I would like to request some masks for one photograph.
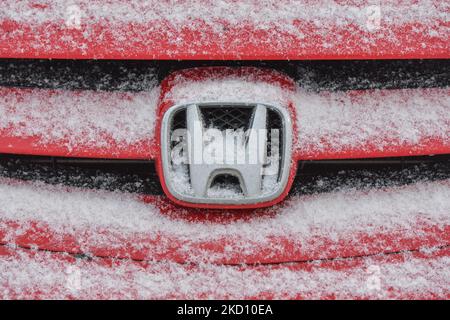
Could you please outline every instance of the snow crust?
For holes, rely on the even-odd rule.
[[[80,244],[87,248],[92,245],[119,247],[124,236],[169,234],[189,243],[235,239],[228,249],[250,253],[258,246],[264,247],[274,235],[289,237],[307,251],[319,245],[308,241],[320,235],[331,239],[352,238],[359,231],[369,235],[400,230],[406,235],[421,236],[416,223],[422,221],[441,229],[450,225],[450,180],[417,182],[408,186],[358,190],[347,188],[327,193],[293,197],[274,209],[274,215],[253,217],[225,223],[200,223],[165,215],[158,204],[144,203],[139,195],[116,192],[96,191],[37,183],[28,183],[2,178],[0,182],[0,220],[17,222],[21,227],[7,232],[5,238],[12,243],[35,223],[49,225],[56,230],[55,238],[82,233],[88,229],[95,231]],[[18,292],[19,296],[39,291],[50,297],[96,297],[97,293],[112,297],[164,298],[175,294],[198,298],[203,296],[243,298],[272,291],[275,297],[285,297],[296,291],[309,299],[332,293],[340,297],[357,294],[379,297],[401,297],[407,294],[434,292],[448,296],[450,285],[450,261],[448,257],[426,260],[410,257],[403,263],[381,263],[382,292],[369,292],[367,267],[379,261],[367,259],[365,265],[349,271],[335,271],[319,268],[306,272],[285,267],[270,271],[201,264],[194,270],[171,262],[157,263],[144,267],[128,261],[116,262],[113,269],[80,259],[74,264],[81,269],[83,288],[75,291],[67,287],[67,263],[53,259],[52,253],[43,253],[31,259],[25,252],[16,257],[0,256],[0,286],[5,289],[0,294],[5,299]],[[312,147],[320,150],[330,145],[337,150],[351,146],[361,148],[369,141],[383,149],[386,145],[383,137],[391,137],[405,144],[419,143],[426,136],[447,140],[450,135],[450,89],[414,89],[369,91],[360,95],[356,92],[311,92],[299,88],[292,97],[272,85],[228,79],[221,82],[213,80],[181,86],[170,94],[178,102],[226,100],[275,103],[284,105],[292,98],[296,103],[299,128],[298,145],[301,149]],[[225,27],[252,24],[258,30],[272,31],[267,43],[279,44],[276,40],[280,32],[300,38],[311,35],[296,27],[294,20],[306,21],[316,28],[315,32],[327,39],[321,46],[330,46],[329,27],[336,25],[344,29],[351,24],[366,31],[368,18],[365,5],[372,2],[354,1],[343,2],[283,1],[191,1],[169,2],[132,0],[126,2],[72,1],[81,8],[81,24],[97,22],[106,24],[141,23],[150,25],[161,20],[169,21],[168,31],[172,44],[180,41],[177,31],[186,26],[210,29],[223,37]],[[81,145],[104,147],[107,142],[99,137],[111,137],[114,141],[128,145],[151,138],[154,133],[155,113],[159,87],[151,91],[134,93],[56,91],[50,95],[44,90],[33,89],[19,94],[2,90],[0,97],[0,130],[10,130],[14,136],[39,136],[43,144],[62,140],[69,149]],[[449,36],[448,26],[437,21],[448,21],[449,4],[443,1],[385,1],[381,6],[381,30],[362,40],[361,46],[369,45],[380,37],[395,44],[397,36],[391,27],[418,21],[425,26],[411,30],[412,34],[425,34],[430,39]],[[37,4],[26,0],[2,1],[1,19],[30,24],[33,29],[50,21],[64,26],[68,18],[67,1],[43,0]],[[191,260],[209,262],[215,259],[204,252],[193,252],[185,245]],[[67,44],[85,46],[91,40],[90,29],[86,27],[81,45],[69,35],[64,40]],[[115,40],[129,41],[129,32],[120,28],[110,28]],[[46,41],[29,40],[32,46],[50,48],[49,40],[57,30],[49,30]],[[385,290],[389,285],[398,290],[400,295]],[[4,42],[11,34],[5,33],[0,37]],[[145,39],[136,39],[144,45],[149,45]],[[337,36],[335,42],[345,41]],[[101,235],[107,229],[110,235]]]
[[[294,97],[294,102],[297,108],[298,140],[298,146],[301,151],[307,152],[309,148],[317,150],[341,150],[347,148],[357,148],[364,151],[368,145],[380,150],[393,145],[420,145],[424,139],[432,137],[447,142],[450,136],[450,89],[442,89],[414,89],[332,92],[311,93],[306,90],[299,89]]]
[[[349,148],[364,150],[369,146],[381,151],[391,145],[419,145],[429,138],[447,140],[450,135],[450,89],[446,88],[343,91],[328,91],[316,92],[303,88],[300,83],[294,92],[263,82],[257,82],[234,78],[212,79],[204,81],[179,81],[166,96],[178,104],[196,102],[216,102],[220,101],[241,102],[260,102],[282,106],[286,106],[292,101],[295,107],[298,129],[297,149],[306,153],[326,150],[337,151]]]
[[[80,260],[69,262],[53,253],[40,253],[32,257],[24,252],[17,251],[14,256],[0,256],[0,295],[3,299],[14,298],[25,298],[35,295],[42,298],[69,298],[96,299],[100,298],[117,299],[144,299],[179,298],[200,299],[209,298],[222,299],[226,298],[241,299],[254,297],[319,299],[325,297],[348,299],[355,297],[378,299],[398,299],[428,297],[448,298],[450,287],[450,258],[446,256],[427,259],[404,254],[404,261],[393,261],[377,258],[356,259],[356,266],[337,271],[317,263],[307,263],[303,268],[297,269],[292,265],[260,267],[238,267],[209,265],[187,266],[171,263],[154,263],[147,265],[142,265],[128,261],[113,261],[110,267],[97,260]]]
[[[183,79],[178,79],[173,86],[167,96],[167,98],[172,100],[177,104],[186,104],[194,102],[234,102],[253,103],[257,102],[285,106],[293,93],[280,87],[264,81],[257,81],[243,77],[224,77],[222,78],[213,78],[202,81],[191,81]]]
[[[221,252],[216,257],[206,250],[192,250],[192,245],[205,241],[212,243],[226,239],[230,242],[229,250],[247,255],[257,252],[262,248],[273,246],[273,237],[287,238],[304,250],[316,250],[324,239],[335,241],[342,238],[358,246],[362,245],[356,235],[362,233],[368,236],[401,231],[402,237],[423,237],[423,230],[417,226],[423,222],[440,230],[445,230],[450,224],[450,180],[419,182],[410,185],[356,190],[350,186],[326,193],[293,196],[281,205],[273,208],[273,215],[253,215],[233,221],[209,222],[191,221],[189,212],[177,207],[177,217],[164,212],[164,202],[144,203],[139,195],[116,192],[98,191],[60,186],[51,186],[36,182],[23,183],[2,177],[0,185],[0,220],[17,222],[20,228],[3,227],[6,241],[14,243],[16,237],[37,226],[51,226],[54,239],[63,239],[66,235],[83,236],[79,240],[83,250],[87,252],[93,247],[121,248],[124,238],[137,239],[131,246],[139,250],[141,245],[139,239],[153,239],[161,234],[185,244],[178,249],[190,261],[213,261],[228,256],[230,252]],[[171,245],[161,241],[159,250],[164,253]],[[273,254],[283,249],[271,248]],[[197,214],[209,214],[206,210]],[[336,249],[331,245],[327,250]],[[147,258],[152,259],[152,251]]]
[[[42,0],[36,3],[25,0],[8,0],[2,2],[1,20],[20,23],[21,27],[11,30],[6,27],[0,38],[5,43],[11,43],[11,39],[20,39],[15,48],[13,44],[6,48],[7,52],[36,52],[58,54],[69,52],[94,58],[98,57],[97,44],[101,45],[104,56],[126,56],[128,51],[131,59],[136,51],[151,58],[163,54],[167,56],[178,57],[205,55],[212,46],[214,51],[226,54],[229,46],[235,48],[237,58],[244,51],[242,37],[250,46],[267,48],[281,57],[298,53],[303,56],[324,54],[357,55],[361,52],[373,55],[392,53],[401,55],[442,52],[449,49],[445,41],[449,34],[447,23],[449,7],[445,1],[428,0],[411,2],[406,0],[366,1],[355,0],[341,1],[284,0],[275,2],[270,0],[259,1],[255,0],[239,1],[220,0],[166,1],[122,0],[102,1],[73,0],[68,2],[61,0]],[[195,32],[195,40],[185,36],[186,31]],[[413,26],[404,30],[405,23]],[[246,33],[249,26],[252,33]],[[398,49],[398,42],[404,44]],[[296,51],[289,50],[293,45]]]
[[[0,131],[6,130],[9,136],[24,137],[38,136],[41,144],[59,143],[71,150],[76,147],[85,146],[103,148],[113,142],[117,145],[132,145],[150,139],[153,135],[155,123],[155,109],[159,95],[159,88],[156,87],[148,92],[127,93],[123,92],[80,91],[33,89],[20,89],[16,91],[6,88],[0,90]]]
[[[40,0],[38,6],[26,0],[7,0],[4,4],[0,17],[28,23],[40,23],[60,21],[67,19],[69,5],[77,5],[81,12],[81,20],[85,19],[90,22],[100,22],[121,23],[125,22],[146,23],[164,20],[175,26],[190,24],[203,20],[212,25],[216,23],[225,21],[233,25],[240,25],[246,23],[252,23],[264,30],[275,26],[289,32],[296,31],[292,25],[292,21],[299,20],[312,22],[317,28],[323,25],[330,25],[344,26],[352,23],[365,27],[369,13],[366,7],[379,4],[382,10],[381,20],[388,25],[395,25],[419,21],[423,23],[435,25],[437,20],[447,21],[448,4],[436,1],[400,1],[388,0],[381,3],[374,1],[337,1],[285,0],[276,2],[268,0],[258,1],[254,0],[236,1],[218,0],[220,1],[202,0],[169,2],[134,0],[128,1],[114,0],[106,2],[97,0],[92,1],[78,0],[71,1],[47,0]]]
[[[424,237],[421,222],[444,231],[450,224],[450,179],[427,181],[431,173],[420,169],[424,176],[413,184],[402,186],[389,185],[389,179],[385,180],[386,185],[366,186],[351,181],[331,191],[309,195],[294,195],[281,206],[274,207],[274,215],[252,215],[227,222],[195,221],[183,218],[192,215],[178,208],[176,217],[164,213],[165,202],[144,203],[138,195],[121,192],[98,191],[33,182],[23,182],[3,177],[0,182],[0,224],[5,240],[13,249],[14,255],[0,255],[0,298],[25,298],[35,294],[47,298],[222,298],[245,298],[261,295],[274,298],[286,298],[299,297],[313,299],[325,296],[340,298],[364,297],[368,298],[447,297],[450,293],[450,260],[448,256],[418,258],[406,252],[400,260],[388,260],[397,255],[379,256],[355,260],[356,264],[349,268],[337,268],[342,259],[325,265],[318,261],[304,264],[300,269],[296,263],[274,266],[227,266],[214,263],[219,257],[197,247],[194,251],[191,244],[201,241],[213,243],[226,239],[231,240],[223,255],[227,256],[239,252],[249,254],[264,247],[269,254],[283,252],[284,247],[276,248],[270,238],[287,236],[302,250],[311,251],[321,247],[321,237],[326,237],[332,243],[344,239],[355,246],[365,246],[355,234],[362,232],[368,237],[379,233],[390,235],[400,231],[403,236]],[[169,234],[180,240],[180,248],[174,248],[188,255],[187,261],[195,265],[176,263],[170,260],[152,261],[156,252],[150,252],[147,263],[139,263],[128,260],[114,260],[110,263],[97,258],[72,259],[66,255],[47,252],[37,252],[31,256],[15,246],[16,238],[46,223],[53,227],[52,239],[58,243],[74,235],[89,256],[88,247],[120,248],[125,239],[133,239],[134,244],[129,250],[140,249],[141,238],[157,239],[160,250],[174,249],[159,236]],[[431,255],[440,249],[429,247],[425,240],[421,249],[424,255]],[[14,221],[19,227],[10,229],[3,224],[7,221]],[[414,172],[406,170],[403,176],[414,176]],[[367,180],[378,180],[368,175]],[[212,215],[206,211],[197,214]],[[329,182],[318,180],[321,185]]]
[[[366,149],[368,145],[381,151],[391,144],[419,146],[430,137],[446,141],[450,135],[450,89],[446,88],[314,92],[298,86],[295,93],[267,83],[235,78],[226,78],[201,81],[179,81],[166,96],[177,104],[196,102],[258,102],[286,106],[291,101],[295,104],[298,130],[297,148],[306,154],[323,150],[337,151],[349,148]],[[153,138],[160,87],[155,86],[152,90],[139,92],[111,92],[77,91],[34,89],[13,91],[5,88],[0,91],[0,130],[7,130],[10,136],[25,137],[38,136],[42,144],[59,142],[71,149],[77,146],[86,146],[103,147],[112,141],[117,144],[133,145]]]

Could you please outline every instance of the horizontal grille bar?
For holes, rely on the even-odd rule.
[[[0,154],[0,177],[31,181],[35,180],[53,184],[64,184],[70,186],[98,189],[115,190],[138,193],[161,195],[162,191],[153,161],[137,160],[89,159],[50,157],[9,155]],[[348,186],[352,184],[356,187],[367,186],[399,185],[421,180],[427,180],[446,179],[450,178],[450,155],[441,155],[437,156],[407,157],[394,158],[305,161],[299,161],[297,175],[291,193],[301,193],[306,194],[329,191],[340,186]]]
[[[92,159],[54,157],[32,156],[5,155],[0,154],[0,177],[4,177],[22,180],[31,181],[37,180],[52,184],[61,184],[70,186],[87,188],[150,194],[162,194],[162,191],[153,161],[135,160]]]
[[[44,88],[50,88],[137,91],[147,90],[163,79],[170,73],[174,71],[187,68],[211,66],[249,66],[269,68],[284,72],[304,86],[316,90],[390,89],[444,87],[449,86],[450,60],[353,60],[331,61],[174,61],[100,60],[48,60],[26,59],[0,59],[0,86]]]

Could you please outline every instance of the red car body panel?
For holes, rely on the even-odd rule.
[[[117,144],[112,138],[102,137],[108,144],[108,148],[101,148],[79,144],[75,150],[69,150],[66,146],[65,141],[54,142],[42,144],[42,137],[37,136],[25,137],[10,136],[8,132],[2,132],[0,139],[0,152],[7,154],[32,155],[59,157],[69,157],[86,158],[101,159],[105,158],[114,159],[134,159],[139,160],[152,159],[154,154],[156,153],[147,141],[140,142],[129,145]]]
[[[315,20],[289,17],[277,24],[247,21],[238,21],[219,15],[208,20],[201,16],[188,19],[177,24],[168,17],[157,17],[148,22],[142,21],[133,22],[121,17],[125,11],[109,17],[80,19],[80,27],[67,27],[63,18],[55,13],[56,17],[50,16],[57,9],[49,0],[39,4],[29,1],[27,9],[36,16],[48,14],[52,19],[29,19],[24,22],[20,19],[4,17],[0,22],[0,58],[80,59],[88,59],[223,60],[352,59],[440,59],[449,57],[448,27],[450,22],[440,16],[428,16],[432,10],[448,11],[441,1],[428,1],[418,17],[402,22],[396,21],[395,17],[384,20],[386,6],[401,7],[398,11],[411,9],[412,5],[421,5],[421,1],[392,1],[382,5],[380,27],[375,30],[367,30],[366,22],[374,17],[366,9],[372,2],[347,1],[319,2],[311,1],[293,2],[285,0],[276,4],[300,8],[319,6],[317,12],[324,7],[340,10],[347,10],[350,15],[356,12],[367,17],[361,21],[344,21],[340,18],[335,19],[330,10],[327,17]],[[182,0],[178,3],[167,2],[149,3],[150,8],[156,5],[170,12],[171,7],[190,3]],[[133,2],[118,0],[102,6],[107,11],[108,7],[118,3],[140,13]],[[97,1],[79,1],[81,12],[95,5]],[[212,1],[200,1],[202,6],[212,12],[216,4]],[[249,3],[257,9],[262,5],[255,1]],[[233,6],[237,2],[231,1],[226,6]],[[18,13],[25,17],[26,9]]]
[[[301,261],[325,260],[349,257],[368,256],[380,254],[389,254],[402,251],[416,251],[422,248],[445,247],[450,244],[450,225],[441,226],[425,221],[416,221],[416,228],[413,235],[400,227],[390,227],[371,234],[358,231],[351,233],[334,234],[332,239],[318,230],[311,234],[309,238],[295,239],[289,236],[269,235],[263,246],[258,242],[236,234],[227,239],[187,240],[183,237],[157,232],[153,234],[145,233],[118,233],[110,230],[87,227],[70,233],[65,233],[42,221],[31,221],[22,226],[13,221],[0,219],[2,223],[0,230],[0,245],[11,243],[23,248],[78,254],[88,253],[92,256],[138,260],[169,261],[184,264],[189,263],[198,255],[207,260],[198,262],[206,262],[220,265],[259,264],[274,264]],[[277,214],[278,207],[257,210],[209,211],[206,216],[204,209],[182,209],[164,197],[147,196],[143,201],[159,206],[162,215],[185,221],[226,225],[234,220],[245,219],[251,221]],[[254,248],[251,252],[236,250],[243,241]],[[103,237],[109,240],[100,245],[91,241],[97,237]]]
[[[48,138],[46,133],[29,135],[21,129],[27,124],[15,121],[15,112],[18,103],[22,100],[39,99],[41,108],[45,111],[62,108],[51,99],[67,99],[66,108],[70,108],[72,102],[77,108],[81,103],[77,99],[81,97],[89,101],[106,100],[105,105],[99,107],[104,109],[106,113],[110,111],[108,105],[112,99],[127,106],[138,93],[115,92],[113,96],[110,92],[85,92],[78,90],[10,88],[4,87],[0,89],[0,98],[8,114],[4,114],[5,119],[11,118],[9,125],[0,129],[0,153],[65,157],[96,158],[127,159],[157,159],[159,152],[159,138],[154,134],[158,129],[150,130],[139,138],[131,141],[120,141],[106,131],[95,137],[95,140],[100,141],[101,145],[83,143],[82,134],[72,131],[68,125],[65,132],[66,136],[79,138],[80,142],[67,146],[67,139],[57,141]],[[445,137],[449,130],[450,123],[446,121],[437,135],[422,135],[419,141],[401,141],[380,131],[377,141],[372,141],[365,139],[358,142],[365,147],[340,146],[336,148],[334,138],[317,131],[316,135],[320,137],[322,147],[320,148],[306,140],[294,141],[293,160],[348,159],[412,156],[435,154],[446,154],[450,152],[450,140]],[[203,73],[209,73],[210,77],[217,76],[220,72],[231,73],[230,69],[224,68],[214,69],[204,69],[198,68],[174,74],[163,82],[160,97],[160,103],[154,105],[148,104],[149,112],[154,113],[156,118],[156,128],[161,120],[163,109],[170,107],[171,101],[161,101],[167,93],[169,83],[174,76],[184,76],[187,81],[196,81],[201,79]],[[374,99],[391,99],[391,94],[396,90],[356,90],[346,92],[341,96],[335,96],[326,92],[322,96],[332,102],[339,99],[344,99],[348,102],[370,100],[375,93]],[[418,92],[423,99],[429,99],[429,109],[438,106],[445,106],[445,97],[450,94],[450,89],[446,88],[436,89],[405,89],[405,98],[411,93]],[[257,69],[265,74],[265,79],[270,83],[290,86],[293,91],[292,80],[273,71]],[[290,108],[294,125],[296,124],[296,118],[301,106],[295,104],[302,102],[295,101]],[[53,126],[63,126],[65,119],[57,119]],[[96,128],[94,124],[91,130],[101,132],[101,127]],[[408,101],[404,101],[399,107],[405,109]],[[418,114],[415,121],[422,122]],[[56,120],[49,117],[48,122]],[[347,134],[343,139],[352,137]],[[378,145],[382,141],[383,149]],[[153,124],[149,123],[148,127],[152,128]],[[280,78],[272,78],[275,74]],[[75,107],[71,112],[77,112]],[[376,110],[372,112],[381,112]]]
[[[55,252],[35,251],[19,248],[14,249],[2,246],[0,250],[0,260],[11,264],[10,272],[1,282],[0,298],[27,299],[203,299],[211,298],[220,299],[232,299],[238,297],[242,299],[450,299],[450,291],[441,288],[447,279],[443,278],[441,262],[450,257],[450,248],[442,248],[429,253],[419,252],[399,252],[387,255],[378,255],[371,258],[357,257],[344,259],[295,262],[286,264],[225,266],[207,268],[196,264],[164,265],[149,261],[119,260],[106,258],[78,259],[72,256]],[[368,285],[373,277],[377,286],[377,274],[372,274],[368,264],[374,267],[375,272],[398,271],[388,284],[380,281],[379,285],[383,290],[358,290]],[[436,285],[435,290],[419,287],[425,276],[435,280]],[[412,274],[408,274],[412,258],[416,264],[421,265],[421,271]],[[281,275],[279,279],[271,276],[286,273],[290,276],[286,281]],[[194,279],[201,279],[209,286],[202,286]],[[23,267],[13,268],[20,263]],[[246,288],[254,287],[249,293]],[[223,279],[228,280],[224,286]],[[30,278],[29,282],[22,281]],[[89,286],[82,286],[85,282]],[[419,285],[413,286],[416,281]]]
[[[443,298],[449,297],[448,282],[443,268],[448,267],[450,236],[449,225],[443,220],[429,219],[431,211],[413,214],[376,226],[361,219],[353,227],[328,231],[318,228],[299,235],[281,235],[266,229],[263,242],[241,234],[240,229],[226,237],[210,235],[189,238],[189,234],[164,232],[157,227],[153,231],[131,232],[127,228],[120,230],[120,220],[114,227],[85,224],[81,226],[76,223],[62,220],[56,226],[47,222],[44,205],[33,219],[27,212],[18,220],[7,218],[8,211],[0,215],[0,270],[4,271],[0,280],[3,289],[0,296],[10,298],[188,298],[196,297],[211,298],[330,298]],[[271,208],[239,211],[192,209],[178,207],[165,197],[147,196],[139,200],[149,205],[165,223],[175,228],[180,224],[210,226],[211,232],[239,221],[257,225],[288,213],[282,210],[292,199]],[[384,281],[382,290],[361,294],[352,286],[346,286],[354,283],[351,277],[358,275],[359,286],[365,287],[371,276],[371,265],[383,269],[380,278]],[[90,285],[74,292],[67,284],[72,268],[83,273],[82,279]],[[279,286],[277,272],[289,272],[289,281],[297,281],[295,289],[287,290]],[[70,205],[73,192],[76,200],[80,190],[57,187],[51,189],[69,202],[62,206]],[[264,289],[250,289],[244,285],[248,278],[247,272],[262,274],[251,283],[255,285],[264,280]],[[143,275],[153,278],[157,274],[157,282],[150,286],[154,291],[142,293]],[[405,290],[400,284],[410,281],[424,284],[422,290]],[[213,292],[209,286],[198,285],[194,291],[195,278],[213,283],[218,281]],[[191,277],[193,283],[180,292],[177,286]],[[394,188],[377,191],[391,197],[398,191]],[[110,284],[109,278],[119,291],[105,290],[104,285]],[[101,194],[86,192],[87,200],[92,196],[105,200]],[[233,290],[233,284],[240,283],[244,286],[237,292]],[[3,182],[8,183],[13,191],[16,184],[20,186],[23,182]],[[411,267],[412,260],[420,265],[417,270]],[[390,207],[384,209],[387,217],[391,217]],[[314,289],[303,286],[312,280]],[[441,288],[429,287],[436,280]],[[309,227],[314,217],[305,217]],[[170,287],[160,289],[162,283]],[[331,285],[330,277],[337,281]],[[389,271],[391,267],[401,270]]]
[[[76,133],[67,128],[63,138],[49,140],[47,134],[27,134],[23,132],[17,133],[26,125],[26,121],[33,121],[30,114],[20,123],[14,122],[0,130],[0,153],[68,157],[126,159],[153,159],[157,152],[157,147],[152,141],[153,137],[149,135],[139,140],[133,140],[131,144],[124,141],[118,141],[110,134],[94,126],[86,129],[93,130],[100,133],[94,138],[102,144],[82,143],[83,133]],[[82,106],[85,102],[103,101],[104,105],[98,107],[105,107],[105,113],[112,111],[107,107],[114,101],[128,105],[135,98],[136,94],[125,92],[94,92],[78,90],[71,90],[16,88],[1,87],[0,96],[8,112],[5,117],[14,115],[19,103],[32,104],[31,100],[38,101],[42,113],[48,113],[52,110],[57,110],[63,107],[60,103],[62,98],[69,104],[68,108],[73,108],[72,113],[77,113],[76,108]],[[64,116],[58,119],[48,118],[47,122],[56,121],[52,124],[55,128],[59,123],[68,128],[70,127],[64,123]],[[68,140],[74,136],[80,139],[75,145],[68,146]],[[77,99],[86,99],[81,101]]]

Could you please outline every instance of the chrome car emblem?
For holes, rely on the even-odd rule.
[[[269,201],[278,197],[285,189],[289,175],[292,143],[292,127],[289,114],[285,108],[261,103],[193,103],[170,107],[163,117],[161,133],[161,158],[165,183],[170,193],[176,198],[186,202],[212,204],[252,204]]]

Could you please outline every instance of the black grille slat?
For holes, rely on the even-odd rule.
[[[0,177],[16,179],[26,181],[41,181],[49,184],[83,188],[150,194],[162,194],[162,189],[157,175],[155,166],[153,161],[139,160],[93,159],[57,157],[12,155],[0,154]]]
[[[290,192],[293,195],[301,195],[333,192],[348,189],[361,190],[374,189],[407,185],[422,181],[426,182],[450,179],[450,155],[446,155],[382,158],[327,160],[318,160],[300,161],[298,164],[298,171]]]
[[[267,124],[267,128],[273,129],[277,129],[281,130],[283,127],[282,119],[279,114],[275,111],[271,110],[268,110]]]
[[[0,85],[6,86],[49,88],[136,91],[147,90],[176,70],[191,68],[214,66],[226,66],[233,67],[248,66],[274,69],[289,75],[302,87],[312,90],[334,90],[395,89],[445,87],[449,85],[450,59],[412,60],[348,60],[286,61],[217,61],[211,60],[197,61],[179,61],[169,60],[165,61],[125,60],[76,60],[0,59]]]
[[[277,112],[272,110],[268,110],[267,125],[267,155],[268,157],[272,156],[272,142],[271,129],[278,129],[279,131],[279,154],[282,155],[283,151],[283,142],[282,144],[283,138],[283,124],[281,116]],[[281,167],[280,165],[280,169],[281,171]]]
[[[91,159],[61,158],[57,157],[23,156],[0,154],[0,177],[31,181],[42,181],[46,183],[86,188],[160,195],[162,191],[153,161],[131,160]],[[355,188],[378,187],[407,184],[422,180],[429,181],[446,179],[450,178],[450,155],[441,155],[437,156],[429,156],[351,160],[347,159],[338,160],[300,161],[298,167],[297,176],[290,193],[295,194],[309,194],[334,191],[342,187],[351,186]],[[223,176],[218,182],[228,183]]]

